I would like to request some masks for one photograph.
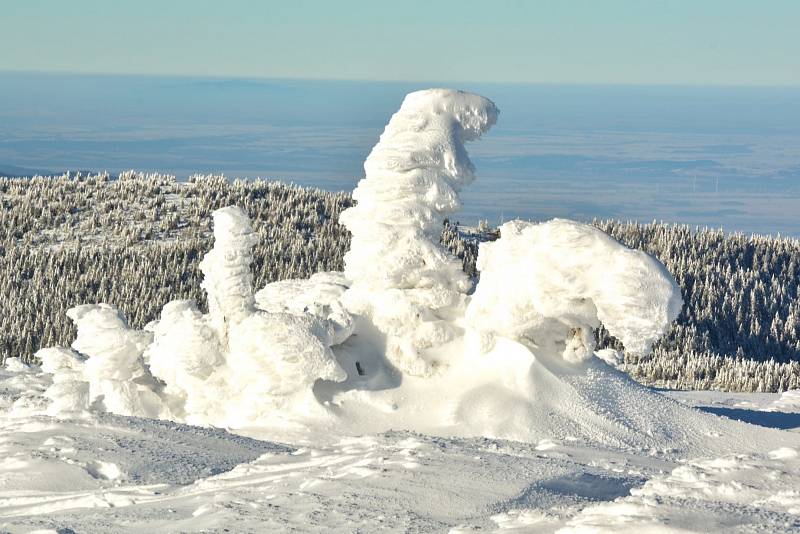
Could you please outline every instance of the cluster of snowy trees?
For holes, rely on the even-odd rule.
[[[307,276],[313,272],[342,269],[344,253],[349,246],[349,233],[337,223],[339,212],[353,204],[346,193],[332,193],[263,181],[230,181],[218,176],[196,176],[188,183],[179,183],[171,176],[125,173],[115,180],[106,175],[20,178],[0,178],[0,356],[30,358],[37,349],[58,344],[68,346],[77,333],[65,310],[80,304],[95,302],[113,303],[124,313],[133,328],[140,328],[156,317],[167,300],[193,298],[205,309],[205,293],[199,288],[202,277],[197,264],[212,245],[211,211],[234,203],[247,211],[260,238],[254,251],[257,288],[275,280]]]
[[[653,355],[644,359],[626,357],[626,364],[634,370],[632,374],[648,382],[671,387],[752,391],[775,391],[800,387],[800,268],[800,240],[725,233],[719,230],[704,229],[695,231],[686,226],[626,223],[615,221],[597,221],[597,226],[631,247],[642,249],[659,258],[675,277],[682,289],[685,304],[682,314],[668,335],[655,348]]]
[[[262,181],[228,180],[219,176],[195,176],[187,183],[178,182],[171,176],[127,172],[114,179],[106,175],[18,178],[0,178],[0,355],[30,358],[37,348],[59,344],[68,345],[76,333],[65,313],[69,307],[88,302],[109,302],[120,308],[135,329],[154,319],[166,300],[192,297],[205,307],[197,262],[211,246],[210,212],[233,203],[246,210],[260,239],[254,250],[256,288],[272,281],[343,268],[343,256],[350,246],[350,233],[337,223],[340,212],[353,204],[349,195]],[[595,221],[595,225],[629,246],[649,252],[662,261],[680,284],[686,306],[668,335],[657,344],[652,355],[640,358],[625,354],[625,367],[634,377],[646,383],[684,388],[773,391],[800,387],[800,240],[731,234],[716,230],[694,230],[686,226]],[[441,240],[462,259],[465,271],[475,278],[478,243],[496,238],[494,231],[468,230],[446,223]],[[601,329],[598,335],[601,346],[621,347]]]
[[[694,390],[711,389],[730,391],[743,391],[774,392],[800,388],[800,361],[778,362],[774,359],[763,361],[717,354],[712,352],[700,353],[693,351],[682,353],[672,347],[655,347],[653,354],[646,358],[631,358],[626,354],[627,363],[623,367],[637,380],[644,383],[674,389],[690,389]]]

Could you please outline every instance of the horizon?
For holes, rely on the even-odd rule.
[[[12,70],[0,69],[0,74],[23,75],[94,77],[166,78],[198,80],[277,82],[342,83],[393,84],[419,84],[425,88],[446,87],[450,84],[533,87],[636,88],[714,89],[773,90],[800,91],[800,81],[794,84],[723,84],[686,82],[682,83],[597,82],[521,81],[438,80],[410,79],[382,79],[287,77],[200,74],[125,72],[76,71],[62,70]],[[453,85],[449,88],[459,89]]]
[[[452,83],[550,83],[662,85],[800,86],[796,59],[800,54],[794,21],[800,19],[800,4],[787,0],[774,0],[766,6],[743,0],[672,1],[655,4],[626,0],[599,3],[583,1],[496,1],[489,6],[476,0],[445,0],[433,3],[411,0],[399,5],[350,0],[333,4],[319,0],[300,0],[290,4],[230,2],[223,5],[207,0],[163,2],[142,0],[133,4],[78,0],[68,3],[42,0],[0,6],[5,24],[4,39],[16,43],[15,54],[0,57],[0,71],[101,73],[235,77],[240,78],[413,81],[430,80]]]
[[[792,88],[465,83],[454,86],[490,97],[500,109],[500,122],[484,140],[468,147],[480,179],[464,192],[463,223],[519,218],[613,218],[649,222],[654,219],[749,233],[800,236],[795,214],[800,210],[800,92]],[[12,175],[106,170],[113,174],[130,169],[171,174],[183,179],[194,173],[214,173],[234,177],[278,180],[330,190],[352,190],[363,175],[363,161],[407,92],[424,88],[426,83],[259,79],[150,75],[23,73],[5,76],[0,88],[0,120],[7,126],[0,134],[0,172]]]

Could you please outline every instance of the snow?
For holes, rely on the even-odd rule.
[[[330,318],[311,314],[293,313],[281,300],[263,310],[257,309],[250,269],[255,238],[247,215],[236,206],[214,211],[214,246],[201,263],[209,304],[209,314],[203,315],[193,302],[175,301],[165,305],[159,321],[149,326],[155,337],[143,355],[154,377],[166,383],[161,396],[165,418],[199,424],[240,427],[289,415],[291,410],[312,410],[311,388],[318,379],[341,380],[346,376],[334,359],[330,346],[346,336],[348,316]],[[296,291],[285,296],[299,297]],[[262,291],[260,301],[267,294]]]
[[[516,339],[526,339],[535,346],[537,354],[560,355],[567,361],[578,362],[593,357],[594,347],[593,331],[601,324],[632,353],[647,353],[655,341],[664,334],[680,312],[682,303],[679,286],[667,271],[655,258],[643,252],[627,248],[597,228],[572,221],[556,219],[542,224],[513,221],[500,226],[500,240],[481,244],[476,265],[481,274],[481,280],[466,312],[467,323],[484,336],[483,343],[491,343],[491,336],[498,335]]]
[[[692,460],[666,474],[649,479],[641,488],[632,488],[630,496],[585,508],[567,522],[567,526],[557,531],[560,533],[672,532],[731,531],[758,528],[768,531],[797,530],[800,511],[800,493],[796,484],[800,473],[797,449],[783,448],[764,454],[739,454]],[[685,510],[686,503],[709,501],[717,505],[712,510]]]
[[[234,206],[214,212],[214,246],[201,263],[210,312],[204,314],[193,301],[171,301],[144,331],[133,330],[110,304],[87,304],[67,311],[79,331],[73,347],[40,350],[41,367],[27,367],[10,358],[0,377],[0,530],[14,532],[37,530],[94,532],[193,531],[501,531],[536,532],[800,531],[800,435],[790,429],[798,403],[796,393],[759,401],[758,410],[730,405],[693,407],[698,399],[668,396],[637,383],[615,368],[620,358],[613,350],[595,354],[591,330],[601,323],[632,352],[646,353],[681,310],[680,294],[673,279],[652,256],[626,248],[595,228],[570,221],[506,223],[497,242],[480,244],[481,281],[475,288],[437,241],[443,218],[459,208],[458,190],[476,178],[463,143],[476,140],[496,122],[498,111],[488,99],[460,92],[438,89],[409,94],[365,163],[366,176],[354,193],[358,204],[341,215],[354,237],[344,273],[320,273],[307,280],[284,280],[255,291],[250,266],[255,237],[245,212]]]
[[[343,212],[339,221],[353,233],[351,247],[345,258],[345,276],[353,283],[345,297],[348,308],[357,313],[369,315],[377,328],[386,335],[386,358],[404,374],[419,376],[430,375],[436,363],[425,355],[427,349],[455,338],[458,332],[449,319],[461,313],[470,283],[461,268],[461,262],[447,252],[438,242],[444,218],[460,209],[459,189],[475,180],[474,169],[463,143],[477,139],[495,124],[499,112],[492,102],[480,96],[444,89],[433,89],[409,94],[393,117],[365,162],[365,178],[361,180],[353,193],[357,205]]]
[[[780,397],[777,399],[764,410],[768,411],[779,412],[800,413],[800,390],[790,390],[782,393]]]
[[[712,454],[685,459],[668,452],[593,445],[566,434],[528,443],[482,438],[448,438],[397,431],[357,436],[308,434],[291,447],[240,437],[220,430],[93,412],[83,419],[57,419],[33,414],[38,408],[32,395],[0,416],[3,460],[0,469],[0,529],[11,533],[72,528],[76,532],[216,532],[351,531],[562,532],[797,532],[800,440],[756,452]],[[0,372],[0,388],[3,400],[47,385],[48,375],[33,369]],[[740,446],[728,436],[715,438],[718,450],[753,447],[746,440],[763,432],[769,439],[787,433],[706,416],[738,430],[745,440]]]

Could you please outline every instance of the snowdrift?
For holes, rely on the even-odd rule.
[[[443,219],[460,208],[458,191],[476,178],[464,145],[489,131],[499,115],[495,104],[482,97],[441,88],[409,94],[365,162],[365,176],[353,193],[358,204],[343,213],[340,220],[354,235],[343,273],[320,273],[306,280],[284,280],[254,291],[250,266],[255,237],[246,214],[235,206],[214,212],[214,246],[201,263],[210,310],[205,314],[191,300],[166,303],[159,319],[140,331],[131,330],[117,310],[106,304],[78,306],[68,313],[79,329],[73,348],[49,348],[37,353],[53,384],[45,391],[50,415],[75,416],[93,410],[239,429],[256,427],[297,431],[308,428],[352,434],[402,428],[436,434],[497,437],[532,441],[558,436],[639,449],[714,450],[714,436],[735,435],[737,429],[719,418],[702,415],[635,383],[595,356],[593,330],[602,324],[631,351],[645,353],[679,314],[682,303],[678,286],[662,265],[650,255],[628,249],[597,229],[573,221],[557,220],[539,224],[514,221],[501,226],[501,239],[481,246],[478,264],[482,277],[476,288],[460,269],[460,263],[437,243]]]

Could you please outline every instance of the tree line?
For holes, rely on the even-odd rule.
[[[140,328],[155,318],[165,302],[177,298],[192,298],[205,307],[197,263],[211,246],[211,211],[234,203],[248,212],[261,239],[255,250],[256,288],[278,279],[305,277],[318,271],[341,270],[351,236],[337,223],[339,212],[353,204],[350,195],[259,180],[229,180],[220,176],[195,176],[185,183],[167,175],[126,172],[114,178],[106,174],[0,179],[0,357],[21,356],[28,361],[39,347],[70,343],[76,333],[64,311],[75,305],[90,302],[108,302],[120,308],[133,327]],[[681,286],[686,307],[668,335],[657,344],[652,355],[641,358],[625,354],[625,369],[642,382],[670,387],[748,391],[777,391],[800,387],[800,240],[738,234],[659,223],[645,224],[607,220],[592,223],[629,246],[649,252],[663,262]],[[441,242],[462,259],[465,271],[477,280],[475,265],[479,242],[497,238],[496,230],[465,228],[446,222]],[[601,328],[597,334],[600,347],[624,348]]]

